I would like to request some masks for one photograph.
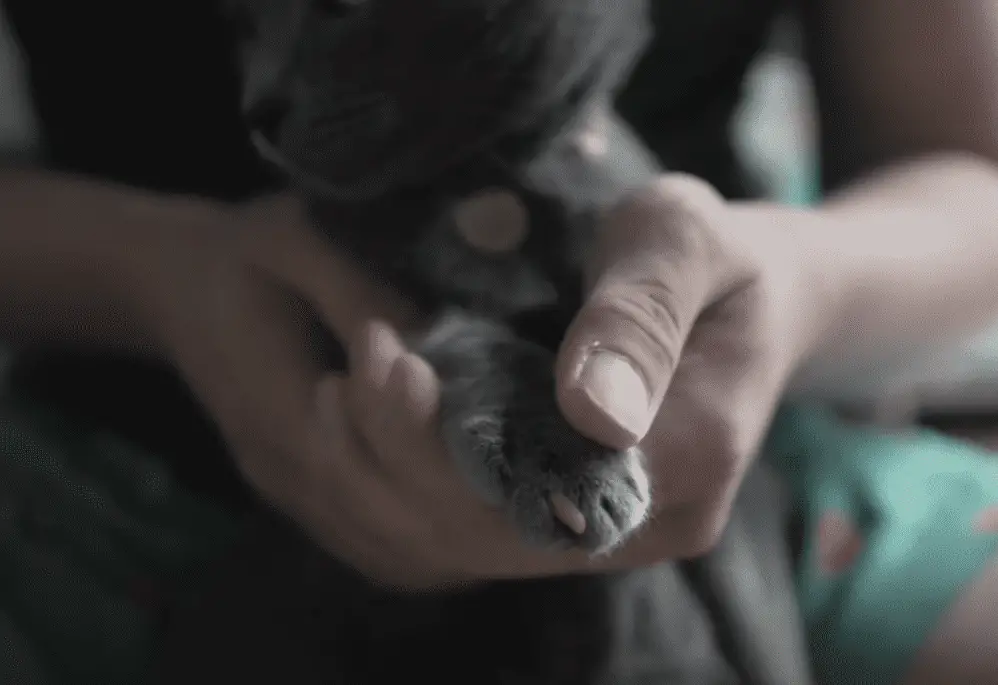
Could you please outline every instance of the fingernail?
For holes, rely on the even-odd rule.
[[[648,391],[640,375],[626,358],[607,350],[597,350],[590,354],[580,375],[581,384],[591,401],[622,429],[631,435],[635,441],[640,440],[648,429],[649,419],[649,401]]]

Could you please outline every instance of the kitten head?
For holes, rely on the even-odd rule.
[[[245,104],[251,122],[266,111],[276,147],[296,169],[319,178],[328,192],[351,199],[372,198],[401,185],[423,184],[457,162],[488,150],[514,167],[537,155],[556,137],[578,119],[593,101],[609,99],[645,42],[645,0],[459,0],[361,0],[347,3],[328,0],[229,0],[242,17],[240,43],[246,81]]]
[[[312,0],[231,0],[243,11],[242,56],[246,71],[245,107],[261,148],[299,184],[330,237],[410,292],[503,316],[550,306],[571,307],[580,287],[579,266],[598,212],[655,172],[654,160],[612,111],[613,94],[643,46],[647,27],[645,0],[361,0],[349,3]],[[490,222],[495,230],[520,236],[502,249],[483,248],[462,229],[472,207],[498,195],[507,209]]]

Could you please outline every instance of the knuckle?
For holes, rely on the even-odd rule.
[[[667,173],[659,176],[652,181],[630,192],[626,197],[625,203],[653,211],[660,211],[663,205],[688,204],[707,207],[716,204],[723,203],[723,198],[714,187],[704,180],[690,174],[682,173]]]
[[[669,229],[666,233],[683,253],[696,255],[695,249],[704,249],[707,244],[705,238],[714,233],[724,208],[724,199],[714,188],[704,181],[688,175],[677,174],[663,176],[638,196],[637,206],[650,217],[657,217],[657,223],[662,224],[662,217],[668,217],[667,225]]]
[[[719,543],[724,531],[728,518],[727,511],[716,506],[711,506],[699,510],[691,516],[689,524],[683,534],[677,553],[684,558],[698,558],[710,553]]]
[[[708,554],[715,549],[719,542],[722,528],[712,523],[704,523],[693,528],[687,536],[685,543],[680,552],[681,556],[685,558],[692,559],[702,557]]]
[[[749,451],[742,421],[736,416],[731,416],[715,407],[704,408],[699,417],[701,442],[699,449],[706,457],[704,464],[704,475],[708,485],[718,488],[725,488],[738,477]]]
[[[724,199],[709,184],[694,177],[676,174],[664,176],[629,197],[617,207],[610,222],[614,231],[631,247],[639,246],[647,261],[648,273],[661,275],[661,280],[675,281],[685,294],[705,296],[719,275],[715,272],[730,261],[731,243],[722,227],[726,224]]]
[[[671,246],[674,253],[681,258],[680,264],[699,264],[705,268],[727,263],[731,257],[730,231],[723,230],[727,224],[725,199],[711,186],[698,178],[682,175],[674,175],[661,178],[654,187],[654,205],[648,209],[659,217],[660,235]]]
[[[711,456],[710,467],[711,484],[717,487],[725,487],[738,477],[745,456],[729,423],[725,430],[721,431],[717,439],[716,447]]]
[[[652,277],[642,277],[627,285],[627,292],[607,293],[606,307],[614,316],[609,320],[616,320],[619,327],[626,327],[631,344],[639,346],[643,355],[658,369],[673,369],[678,360],[681,345],[685,337],[685,331],[692,325],[679,303],[679,296],[666,284]]]
[[[681,173],[673,173],[660,176],[652,185],[650,189],[659,202],[664,202],[670,205],[686,207],[695,212],[711,212],[723,205],[724,200],[720,193],[709,183],[693,175]]]
[[[634,285],[635,298],[634,303],[639,314],[657,330],[668,332],[671,340],[685,327],[691,324],[683,314],[683,308],[678,304],[680,296],[672,287],[658,279],[645,277],[638,279]]]

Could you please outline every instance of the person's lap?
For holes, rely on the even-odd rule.
[[[993,598],[982,607],[979,598],[998,595],[998,461],[985,450],[925,429],[898,434],[848,423],[818,409],[788,408],[779,417],[770,438],[768,454],[778,463],[793,489],[805,536],[798,569],[799,594],[817,675],[823,684],[876,685],[941,682],[995,682],[958,676],[957,670],[994,665],[998,652],[985,637],[998,631],[998,612]]]
[[[998,621],[998,520],[988,505],[998,504],[998,461],[965,443],[922,432],[901,436],[857,428],[820,415],[790,412],[779,419],[769,446],[796,486],[805,533],[799,573],[800,596],[818,673],[824,683],[923,685],[938,682],[977,682],[975,673],[993,673],[998,650],[979,650],[972,637],[994,634]],[[177,482],[162,459],[109,431],[71,418],[43,403],[6,394],[0,395],[0,547],[0,625],[11,635],[0,672],[26,672],[17,682],[59,680],[133,683],[153,654],[162,600],[192,565],[235,536],[235,524],[222,506],[215,506]]]
[[[26,400],[7,391],[0,393],[0,642],[0,681],[23,683],[71,682],[140,683],[154,653],[163,607],[199,563],[217,552],[234,533],[234,524],[222,510],[186,491],[158,459],[116,435],[73,418],[45,404]]]

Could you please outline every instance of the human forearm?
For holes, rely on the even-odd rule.
[[[799,0],[817,98],[825,182],[838,189],[844,181],[850,184],[815,212],[814,260],[843,296],[842,306],[826,315],[827,330],[805,370],[826,372],[825,379],[840,384],[863,385],[879,391],[888,377],[901,383],[890,390],[910,394],[928,371],[949,375],[933,368],[941,359],[957,353],[975,330],[998,325],[998,176],[991,164],[998,162],[998,17],[993,0],[919,0]],[[875,170],[865,178],[856,179],[857,172]]]
[[[155,251],[168,244],[171,215],[183,212],[182,203],[126,189],[45,173],[0,169],[0,340],[17,347],[41,345],[95,346],[133,354],[156,355],[156,345],[146,326],[144,299],[148,294],[147,279],[153,267]]]
[[[834,314],[826,318],[809,365],[849,373],[906,365],[921,356],[960,341],[998,321],[998,169],[988,161],[964,155],[940,155],[903,162],[860,179],[833,196],[814,212],[818,223],[806,237],[819,282],[828,286],[835,299]]]

